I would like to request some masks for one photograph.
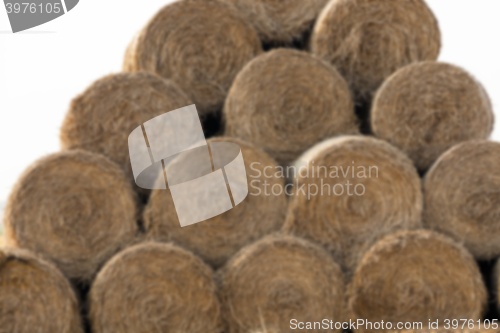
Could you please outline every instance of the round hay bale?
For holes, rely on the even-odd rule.
[[[298,157],[302,152],[323,139],[340,134],[355,134],[359,132],[350,93],[345,82],[333,67],[309,54],[299,51],[287,49],[277,49],[260,56],[248,64],[238,75],[230,91],[224,107],[223,115],[226,128],[226,135],[238,137],[255,144],[265,150],[281,164],[289,163]]]
[[[229,261],[218,274],[221,286],[223,313],[228,326],[228,333],[259,332],[294,332],[292,319],[306,323],[320,322],[326,318],[335,322],[344,321],[345,289],[343,273],[327,252],[315,245],[304,240],[289,236],[271,235],[245,248]],[[324,332],[341,332],[336,328],[327,328]],[[315,331],[319,331],[317,326]]]
[[[333,64],[347,81],[357,101],[369,101],[384,79],[400,68],[414,62],[428,60],[436,60],[439,54],[441,42],[440,32],[436,18],[423,0],[337,0],[331,2],[324,8],[317,21],[311,37],[311,49],[312,53]]]
[[[164,332],[220,333],[222,329],[219,301],[212,271],[198,258],[186,251],[170,244],[147,242],[128,248],[111,259],[98,274],[89,293],[89,315],[92,329],[94,333],[111,332],[135,333]]]
[[[260,38],[266,43],[290,43],[295,39],[300,39],[304,33],[311,29],[316,19],[320,12],[329,0],[301,0],[283,1],[267,0],[256,2],[252,0],[223,0],[240,10],[253,25],[258,33]]]
[[[494,119],[491,103],[483,87],[466,72],[460,68],[449,64],[436,62],[421,62],[400,69],[385,82],[377,93],[373,103],[371,125],[375,135],[390,142],[408,154],[418,168],[423,171],[429,168],[440,155],[452,146],[463,141],[487,139],[492,131]]]
[[[147,73],[122,73],[107,76],[96,81],[81,94],[73,100],[61,128],[60,139],[62,149],[83,149],[105,155],[124,169],[129,180],[133,183],[133,174],[129,156],[128,139],[131,132],[138,126],[155,117],[170,111],[192,104],[191,100],[187,97],[177,85],[172,82]],[[134,182],[134,186],[141,194],[150,193],[138,188]]]
[[[474,141],[460,144],[455,146],[442,155],[429,171],[424,180],[424,193],[425,201],[424,222],[426,226],[446,234],[464,244],[477,259],[487,260],[497,258],[500,254],[500,230],[497,225],[500,215],[500,169],[500,143],[481,141]]]
[[[1,326],[0,331],[12,333],[39,332],[83,333],[83,330],[79,313],[77,299],[69,283],[55,267],[39,258],[27,250],[1,248],[0,253],[0,318]]]
[[[6,205],[4,220],[7,246],[25,248],[41,254],[53,262],[68,278],[88,283],[102,264],[121,248],[133,240],[138,232],[137,218],[138,214],[138,200],[129,182],[120,168],[103,156],[80,150],[73,150],[50,155],[37,161],[26,170],[15,185]]]
[[[476,320],[482,319],[487,303],[487,292],[478,267],[470,253],[463,247],[446,236],[426,230],[416,230],[396,233],[381,240],[366,253],[355,272],[348,288],[348,310],[353,319],[363,319],[370,322],[385,322],[385,327],[376,330],[383,332],[395,329],[398,322],[421,322],[427,325],[429,321],[451,319],[449,320],[465,318]],[[360,326],[357,331],[375,331],[369,326]],[[391,323],[392,329],[387,326]]]
[[[249,193],[245,200],[228,211],[205,221],[184,227],[181,227],[170,192],[166,190],[154,190],[144,212],[144,223],[147,235],[153,239],[163,241],[172,241],[192,251],[214,267],[220,267],[241,248],[272,232],[279,230],[284,222],[287,208],[287,199],[283,191],[277,195],[270,195],[272,186],[284,188],[285,178],[277,177],[274,170],[277,166],[276,162],[263,152],[251,145],[242,141],[231,138],[211,138],[207,143],[224,142],[234,142],[241,148],[246,170]],[[264,174],[265,167],[272,170]],[[158,181],[164,181],[162,177]]]
[[[386,142],[369,137],[355,136],[348,136],[328,140],[317,145],[304,154],[295,164],[295,169],[298,173],[294,182],[295,187],[283,231],[314,241],[322,245],[331,252],[348,276],[352,273],[364,252],[380,238],[396,231],[421,227],[421,221],[423,201],[421,189],[421,181],[411,161],[402,153]]]
[[[181,87],[195,103],[201,115],[220,111],[228,91],[236,75],[247,62],[262,52],[261,43],[255,30],[240,12],[217,0],[182,0],[167,5],[156,14],[142,30],[136,40],[132,42],[125,56],[123,69],[127,71],[145,71],[155,73],[162,77],[171,79]]]

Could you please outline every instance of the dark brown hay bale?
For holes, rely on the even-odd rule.
[[[145,122],[164,113],[192,104],[190,100],[177,85],[172,82],[147,73],[124,73],[106,76],[95,82],[80,95],[73,100],[62,126],[60,137],[62,149],[82,149],[106,155],[124,169],[129,180],[133,182],[133,175],[129,156],[128,137],[133,130]],[[140,190],[142,194],[146,190]]]
[[[245,14],[246,18],[252,23],[262,40],[267,43],[291,43],[293,40],[301,37],[303,33],[312,28],[315,21],[320,12],[329,0],[297,0],[287,1],[265,0],[258,3],[252,0],[223,0],[232,5]]]
[[[311,39],[311,52],[334,65],[347,81],[357,101],[369,100],[383,81],[387,77],[400,68],[413,62],[437,59],[440,49],[441,39],[438,24],[433,14],[423,0],[336,0],[329,3],[323,10],[314,28]]]
[[[198,258],[188,252],[170,244],[147,242],[129,248],[112,258],[98,274],[89,294],[90,318],[93,333],[111,332],[136,333],[165,332],[220,333],[222,329],[219,303],[211,270]]]
[[[273,235],[265,238],[241,250],[218,274],[221,285],[223,312],[230,333],[257,332],[295,332],[291,327],[291,320],[296,319],[300,322],[320,322],[325,318],[335,321],[342,321],[344,317],[344,278],[340,269],[327,252],[315,245],[304,240],[289,236]],[[324,332],[336,332],[341,330],[327,329]]]
[[[50,155],[37,161],[27,169],[18,181],[9,197],[5,211],[4,220],[6,236],[6,242],[8,246],[25,248],[41,254],[55,263],[58,268],[69,278],[86,282],[90,281],[100,266],[115,253],[133,239],[138,231],[137,220],[137,198],[129,182],[120,168],[103,156],[80,150],[75,150]]]
[[[407,153],[414,162],[418,169],[425,170],[444,152],[453,145],[464,141],[486,139],[492,133],[494,118],[491,103],[483,87],[462,69],[449,64],[436,62],[422,62],[402,68],[384,82],[373,102],[371,125],[375,135],[390,142]]]
[[[392,323],[392,329],[396,328],[397,322],[422,322],[428,324],[428,321],[463,318],[477,320],[481,319],[487,304],[487,292],[477,265],[470,253],[463,247],[443,235],[426,230],[416,230],[396,233],[381,240],[366,253],[355,272],[348,288],[349,299],[348,310],[353,319],[362,319],[366,321]],[[371,331],[368,326],[358,327],[358,331]],[[386,327],[377,331],[392,331]]]
[[[465,245],[476,258],[487,260],[497,258],[500,254],[500,232],[498,225],[500,214],[500,196],[499,192],[500,184],[500,143],[481,141],[474,141],[460,144],[455,146],[442,155],[429,171],[424,180],[425,203],[424,222],[427,226],[450,236]]]
[[[0,332],[11,333],[40,332],[83,333],[76,297],[69,283],[55,267],[39,258],[27,250],[0,248]]]
[[[148,71],[173,80],[182,88],[194,102],[202,115],[220,110],[234,78],[244,65],[262,51],[261,43],[255,30],[240,12],[217,0],[185,0],[174,2],[166,6],[157,13],[140,33],[136,41],[132,41],[125,56],[123,69],[129,71]]]
[[[277,195],[265,195],[264,181],[268,183],[268,193],[273,186],[284,187],[284,178],[275,176],[274,170],[277,166],[276,162],[263,152],[251,145],[235,138],[211,138],[207,143],[222,142],[234,142],[241,148],[246,170],[249,193],[245,200],[229,211],[202,222],[187,226],[181,227],[170,192],[166,190],[154,190],[144,211],[144,224],[148,236],[154,239],[164,241],[172,241],[194,252],[214,267],[218,267],[222,265],[241,248],[272,232],[279,230],[284,222],[287,206],[287,199],[284,192]],[[270,178],[266,177],[263,172],[266,167],[271,168],[272,172],[267,172]],[[162,177],[158,181],[164,181]]]
[[[294,182],[295,188],[283,231],[309,239],[322,245],[330,251],[349,276],[353,271],[365,251],[379,239],[384,236],[401,230],[421,227],[421,218],[423,202],[420,179],[410,160],[398,150],[384,141],[362,136],[349,136],[328,140],[310,149],[296,162],[297,177]]]
[[[358,130],[351,97],[346,83],[332,66],[304,52],[287,49],[279,49],[267,53],[253,60],[239,73],[230,91],[224,107],[224,117],[226,128],[226,135],[238,137],[262,147],[281,164],[289,163],[298,157],[302,152],[323,139],[340,134],[357,134]]]

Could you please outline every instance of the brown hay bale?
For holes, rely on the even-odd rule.
[[[81,94],[73,100],[63,123],[60,136],[61,145],[62,149],[83,149],[105,155],[122,167],[130,181],[133,182],[133,175],[129,156],[128,139],[131,132],[138,126],[155,117],[170,111],[193,104],[177,85],[172,82],[147,73],[122,73],[107,76],[96,81]],[[147,190],[140,189],[134,185],[142,194]]]
[[[222,142],[235,142],[241,149],[247,174],[247,181],[249,188],[249,193],[245,200],[227,212],[202,222],[181,228],[170,191],[166,190],[154,190],[144,212],[144,224],[148,236],[154,239],[164,241],[172,241],[192,251],[214,267],[218,267],[222,265],[241,248],[272,232],[279,230],[284,222],[287,206],[287,199],[284,193],[277,195],[265,195],[264,181],[268,182],[269,188],[276,186],[284,187],[284,178],[276,177],[273,170],[271,178],[266,177],[263,172],[266,167],[273,169],[278,165],[268,155],[251,145],[242,141],[231,138],[211,138],[207,143]],[[158,181],[164,181],[161,176]],[[271,171],[266,174],[271,176]]]
[[[386,237],[373,246],[365,255],[356,270],[348,288],[349,299],[348,309],[353,319],[362,319],[366,321],[392,323],[392,329],[396,328],[397,322],[422,322],[428,325],[428,321],[465,318],[477,321],[481,319],[487,304],[487,292],[476,262],[465,248],[443,235],[426,230],[400,232]],[[358,327],[358,331],[372,331],[369,326]],[[392,331],[386,326],[378,331]]]
[[[400,68],[413,62],[438,59],[441,41],[440,33],[437,21],[433,14],[423,0],[345,0],[343,1],[332,1],[323,9],[314,28],[311,39],[311,49],[312,53],[333,64],[347,81],[357,101],[369,101],[384,79]]]
[[[297,177],[294,182],[295,187],[284,227],[284,231],[319,243],[329,250],[349,276],[367,249],[380,238],[395,231],[421,227],[421,218],[423,202],[420,179],[410,160],[398,150],[384,141],[362,136],[348,136],[328,140],[310,149],[296,162]]]
[[[173,80],[182,88],[194,102],[201,115],[219,111],[235,76],[246,63],[262,52],[261,43],[255,30],[239,11],[233,9],[218,0],[182,0],[167,5],[154,16],[140,33],[136,42],[132,41],[130,48],[126,53],[124,61],[123,69],[129,71],[148,71]]]
[[[211,270],[201,260],[190,253],[170,244],[163,244],[148,242],[128,248],[111,259],[98,274],[89,294],[90,318],[93,333],[110,332],[127,332],[134,333],[167,332],[218,333],[222,331],[221,324],[220,307]]]
[[[76,297],[69,283],[59,271],[50,264],[42,260],[27,250],[1,248],[0,253],[0,332],[13,333],[38,332],[83,333]]]
[[[425,207],[424,222],[426,226],[446,234],[464,244],[476,258],[487,260],[497,258],[500,254],[500,231],[498,227],[498,220],[500,216],[500,195],[498,190],[500,186],[500,143],[481,141],[463,143],[455,146],[442,155],[429,171],[424,180]]]
[[[304,240],[290,236],[274,235],[265,238],[241,250],[218,274],[221,286],[223,314],[228,325],[228,333],[245,333],[250,331],[265,332],[293,332],[290,321],[295,318],[299,322],[308,322],[321,321],[325,318],[335,321],[342,321],[344,317],[344,278],[340,269],[327,252],[315,245]],[[326,329],[325,332],[336,332],[341,330]]]
[[[289,163],[299,156],[302,152],[323,139],[340,134],[357,134],[358,130],[352,102],[347,85],[334,68],[305,52],[287,49],[279,49],[267,53],[253,60],[239,73],[230,91],[224,107],[224,117],[226,128],[226,135],[238,137],[262,147],[281,164]]]
[[[26,248],[41,254],[51,261],[69,278],[89,282],[100,266],[115,253],[133,239],[138,231],[137,221],[137,197],[121,169],[103,156],[80,150],[75,150],[50,155],[37,161],[26,170],[15,185],[7,203],[4,219],[7,246]]]
[[[267,0],[261,1],[257,4],[252,0],[223,0],[232,5],[242,12],[253,25],[263,41],[267,43],[290,43],[295,39],[299,38],[312,27],[316,19],[320,12],[329,0],[299,0],[285,1]]]
[[[371,124],[375,135],[390,142],[407,153],[420,170],[426,170],[444,152],[452,146],[463,141],[487,139],[493,128],[494,116],[489,98],[481,85],[462,69],[449,64],[436,62],[421,62],[401,69],[388,78],[377,93],[373,103]]]

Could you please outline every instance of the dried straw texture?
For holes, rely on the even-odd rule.
[[[115,164],[103,156],[80,150],[75,150],[55,154],[42,158],[29,167],[17,182],[7,202],[4,219],[7,246],[26,248],[41,254],[52,261],[68,278],[86,282],[90,281],[100,266],[115,253],[133,239],[138,231],[137,221],[137,197],[121,169]]]
[[[253,0],[222,0],[232,5],[245,14],[248,21],[252,23],[262,40],[267,43],[289,43],[296,39],[301,38],[303,34],[312,28],[317,17],[328,1],[329,0],[293,0],[289,1],[269,0],[265,0],[257,2]]]
[[[309,239],[322,245],[331,252],[349,277],[364,253],[380,238],[395,231],[421,227],[423,201],[421,189],[421,181],[412,163],[405,155],[384,141],[362,136],[349,136],[328,140],[313,147],[297,161],[296,166],[298,172],[294,184],[295,188],[283,231]]]
[[[344,321],[345,288],[343,275],[339,267],[332,259],[327,252],[315,245],[304,240],[290,236],[274,235],[265,238],[247,247],[238,253],[218,274],[221,285],[223,311],[228,327],[228,333],[266,332],[293,332],[289,324],[292,318],[301,321],[320,321],[325,318],[337,321]],[[325,330],[325,332],[336,332],[336,330]]]
[[[477,265],[470,253],[463,247],[446,236],[426,230],[400,232],[382,239],[367,252],[357,268],[348,288],[349,301],[348,310],[353,319],[363,319],[373,322],[378,321],[391,322],[395,329],[397,322],[420,321],[427,324],[429,320],[459,319],[464,318],[477,320],[481,319],[487,304],[487,292]]]
[[[413,62],[437,59],[440,49],[441,39],[438,24],[433,14],[423,0],[332,0],[323,10],[313,30],[310,46],[312,53],[333,64],[347,81],[357,101],[369,101],[384,79],[400,68]]]
[[[141,333],[164,332],[219,333],[223,330],[219,302],[212,271],[198,258],[186,251],[170,244],[147,242],[129,248],[112,258],[99,273],[90,291],[89,299],[91,327],[93,333]]]
[[[154,190],[144,211],[144,223],[148,237],[162,241],[172,241],[192,251],[214,267],[220,267],[241,248],[272,232],[278,231],[284,223],[287,206],[287,199],[284,193],[277,195],[266,195],[264,181],[268,184],[267,193],[274,186],[284,187],[284,178],[276,177],[274,171],[277,166],[276,162],[265,153],[253,146],[240,140],[222,137],[208,140],[209,143],[216,142],[232,142],[238,144],[241,149],[247,173],[247,181],[249,188],[249,193],[245,200],[229,211],[202,222],[181,228],[171,195],[169,190]],[[266,166],[269,170],[264,174]],[[158,181],[164,181],[161,176]]]
[[[500,196],[499,192],[500,184],[500,143],[483,141],[474,141],[460,144],[452,148],[442,155],[429,171],[424,180],[425,205],[424,222],[427,226],[450,236],[465,245],[476,258],[485,260],[494,259],[500,255],[500,230],[498,226],[500,215]]]
[[[69,283],[55,267],[39,258],[27,250],[1,248],[0,256],[0,333],[43,333],[47,332],[68,333],[83,333],[76,297]]]
[[[123,68],[126,71],[148,71],[173,80],[182,88],[194,102],[202,115],[213,112],[220,111],[228,91],[236,75],[247,62],[262,52],[261,43],[255,30],[240,12],[217,0],[185,0],[174,2],[166,6],[157,13],[129,46],[125,56]]]
[[[489,98],[481,85],[462,69],[449,64],[429,61],[410,65],[401,69],[389,78],[385,82],[377,93],[373,103],[371,125],[375,135],[390,142],[407,153],[414,162],[418,169],[423,170],[428,169],[440,155],[452,146],[463,141],[487,139],[493,128],[494,116]]]
[[[62,149],[83,149],[105,155],[118,164],[124,169],[129,180],[133,183],[133,175],[129,158],[128,137],[136,127],[155,117],[170,111],[192,104],[191,100],[187,97],[177,85],[172,82],[147,73],[123,73],[104,77],[95,82],[80,95],[73,100],[62,126],[60,137]],[[140,190],[142,194],[146,190]],[[134,185],[137,190],[140,189]]]
[[[334,68],[326,63],[304,52],[287,49],[279,49],[267,53],[253,60],[239,73],[230,91],[224,107],[224,117],[226,129],[226,135],[239,137],[264,149],[281,164],[286,164],[297,158],[302,152],[323,139],[340,134],[358,134],[358,128],[351,98],[347,85]]]

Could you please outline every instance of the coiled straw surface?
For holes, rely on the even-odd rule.
[[[349,276],[367,249],[376,241],[385,235],[401,230],[421,227],[421,221],[423,201],[420,178],[410,160],[402,153],[384,141],[372,138],[359,136],[346,136],[325,141],[315,146],[305,153],[296,163],[297,176],[294,182],[295,188],[284,227],[284,231],[313,241],[322,245],[330,251]]]
[[[304,52],[286,49],[279,49],[267,53],[253,60],[239,73],[230,91],[224,107],[224,117],[226,129],[226,135],[238,137],[255,144],[265,150],[281,164],[292,162],[305,150],[319,141],[329,137],[341,134],[358,134],[358,129],[350,93],[345,82],[334,68],[318,59]]]
[[[63,123],[60,136],[61,145],[62,149],[83,149],[105,155],[118,164],[124,169],[129,181],[134,182],[129,155],[128,142],[129,135],[136,127],[153,118],[170,111],[192,104],[190,100],[178,86],[171,81],[146,73],[122,73],[107,76],[96,81],[81,94],[73,100]]]
[[[427,226],[448,235],[465,245],[476,258],[485,260],[494,259],[500,255],[500,230],[498,226],[500,215],[500,143],[483,141],[474,141],[460,144],[455,146],[442,155],[426,175],[424,183],[425,203],[424,222]]]
[[[168,4],[155,15],[132,42],[126,53],[123,68],[128,71],[148,71],[173,80],[186,92],[196,105],[200,114],[205,114],[220,111],[227,93],[235,76],[245,64],[262,51],[261,43],[255,30],[240,12],[217,0],[183,0]]]
[[[53,266],[26,250],[0,248],[0,332],[5,333],[46,332],[71,333],[83,333],[76,297],[69,283],[61,273]]]
[[[4,218],[7,246],[26,248],[39,253],[49,259],[69,278],[89,282],[101,265],[122,247],[134,239],[138,231],[137,220],[137,198],[129,182],[120,168],[103,156],[80,150],[75,150],[50,155],[37,161],[26,170],[16,184],[7,202]]]
[[[265,238],[243,249],[218,273],[222,286],[224,316],[228,324],[228,333],[259,332],[294,332],[290,324],[291,319],[302,321],[320,321],[326,318],[341,322],[344,318],[344,280],[340,269],[326,251],[311,243],[295,237],[273,235]],[[328,329],[324,332],[336,332],[337,330]]]
[[[373,103],[371,125],[375,135],[390,142],[408,154],[420,171],[428,169],[439,156],[452,146],[463,141],[487,139],[493,128],[494,116],[489,98],[481,85],[462,69],[449,64],[429,61],[413,64],[399,70],[385,82],[377,93]]]
[[[392,328],[396,328],[397,322],[421,322],[425,323],[439,319],[443,324],[445,319],[456,319],[467,318],[475,321],[482,319],[487,301],[487,293],[480,273],[476,263],[467,250],[447,237],[427,230],[417,230],[400,232],[386,237],[373,246],[364,256],[351,281],[348,290],[349,298],[348,309],[353,319],[361,319],[372,322],[379,322],[392,323]],[[374,331],[364,326],[357,329],[360,331]],[[390,329],[380,329],[381,333]]]
[[[315,25],[311,39],[311,52],[334,65],[347,81],[357,101],[369,101],[383,80],[399,68],[414,62],[426,60],[434,60],[438,57],[441,41],[439,28],[436,19],[431,11],[423,0],[332,0],[323,10]]]
[[[237,139],[224,137],[210,139],[207,143],[222,142],[234,142],[241,148],[246,170],[249,193],[245,200],[227,212],[202,222],[187,226],[181,227],[170,192],[166,190],[154,190],[144,212],[144,220],[147,236],[157,240],[166,241],[172,241],[191,250],[213,266],[218,267],[222,265],[234,254],[244,246],[253,242],[265,235],[280,229],[284,222],[287,208],[287,199],[283,191],[278,195],[270,195],[270,187],[277,186],[283,188],[285,179],[281,177],[275,177],[274,171],[277,166],[276,162],[265,153],[249,144]],[[268,185],[267,196],[265,190],[265,181]],[[264,173],[266,167],[272,171]],[[165,181],[162,177],[158,181]]]
[[[311,29],[316,19],[320,12],[329,0],[294,0],[288,1],[264,0],[257,3],[252,0],[223,0],[232,5],[242,12],[253,25],[264,42],[271,42],[278,43],[280,42],[289,43],[296,39],[301,38],[303,33]]]
[[[89,293],[90,319],[93,332],[98,333],[111,332],[134,333],[169,332],[219,333],[223,330],[221,320],[219,303],[211,270],[201,260],[190,253],[170,244],[147,242],[129,248],[112,258],[99,273]]]

